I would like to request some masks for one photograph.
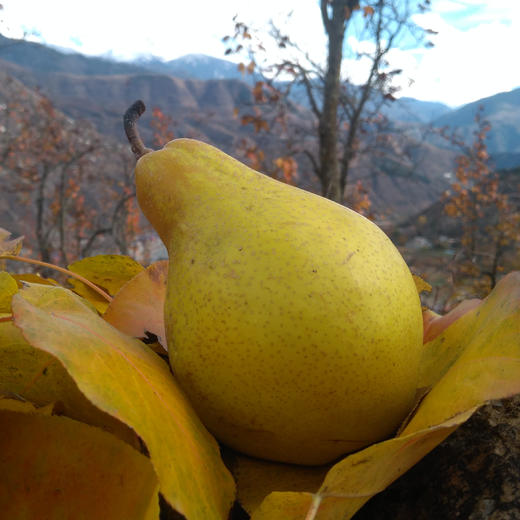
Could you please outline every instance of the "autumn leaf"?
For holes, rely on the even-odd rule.
[[[111,435],[101,430],[65,417],[51,416],[38,413],[23,413],[4,408],[1,400],[0,405],[0,470],[2,481],[0,488],[0,509],[3,518],[73,518],[79,520],[89,520],[95,518],[106,520],[132,519],[139,520],[153,520],[159,518],[158,488],[157,478],[149,459]]]
[[[164,325],[164,306],[168,268],[168,261],[160,261],[151,265],[145,270],[138,274],[124,285],[114,297],[103,317],[109,323],[124,333],[137,338],[145,338],[147,332],[156,335],[162,346],[167,349]]]
[[[436,338],[439,334],[451,324],[468,312],[481,304],[483,300],[477,299],[470,299],[468,300],[464,300],[448,313],[442,316],[430,311],[423,312],[423,320],[425,325],[424,332],[424,344]]]
[[[98,255],[91,257],[85,258],[73,263],[68,266],[69,270],[84,277],[106,291],[112,296],[128,281],[144,269],[141,265],[130,257],[122,255]],[[101,313],[105,312],[109,302],[80,281],[73,278],[67,279],[75,293],[83,297],[92,303],[97,310]]]
[[[13,296],[18,290],[18,285],[15,279],[8,273],[4,271],[0,271],[0,314],[4,313],[9,314],[11,313],[11,301]]]
[[[363,15],[365,18],[373,15],[374,13],[374,8],[370,6],[364,6],[363,9]]]
[[[56,286],[60,284],[55,280],[51,278],[43,277],[36,273],[25,273],[21,274],[12,274],[11,276],[18,282],[20,287],[22,286],[22,282],[36,283],[46,285],[52,285]]]
[[[0,255],[17,255],[21,252],[23,237],[20,237],[16,239],[8,240],[12,233],[0,227]]]
[[[425,292],[430,292],[432,289],[431,285],[427,283],[424,279],[417,275],[412,275],[415,284],[417,289],[418,293]]]
[[[301,491],[318,490],[331,466],[304,467],[288,464],[282,464],[256,459],[235,453],[231,460],[230,464],[237,483],[238,500],[244,509],[250,514],[254,512],[265,497],[273,490],[282,491]]]
[[[88,309],[79,297],[64,288],[41,287],[36,292],[32,286],[22,290],[13,297],[13,314],[15,322],[31,345],[45,351],[59,359],[82,393],[96,406],[131,427],[145,442],[158,477],[161,493],[170,505],[190,520],[226,519],[234,497],[234,481],[221,460],[218,445],[202,424],[176,383],[167,364],[141,342],[120,332]]]
[[[238,497],[244,497],[246,506],[257,503],[260,499],[247,491],[256,478],[260,482],[263,494],[271,491],[253,513],[252,520],[321,520],[337,518],[349,519],[374,495],[380,492],[432,450],[488,400],[505,398],[520,393],[520,273],[516,272],[504,277],[492,292],[479,306],[475,306],[454,321],[433,340],[425,345],[419,387],[432,387],[400,434],[396,437],[373,445],[347,457],[331,467],[319,489],[296,489],[290,484],[278,489],[279,481],[275,476],[266,484],[264,470],[249,470],[247,479],[238,471]],[[243,485],[246,489],[245,494],[240,490]],[[284,471],[285,466],[279,465],[280,471]],[[292,468],[293,473],[300,470],[296,467]],[[274,465],[269,471],[275,473]]]
[[[26,341],[17,327],[12,322],[0,323],[0,395],[9,396],[15,396],[40,407],[55,403],[59,413],[69,417],[103,429],[113,434],[135,448],[139,448],[139,440],[134,431],[127,426],[110,415],[95,407],[80,391],[75,383],[58,360],[46,352],[35,348]]]
[[[472,415],[474,408],[452,418],[437,426],[375,444],[344,459],[332,467],[317,492],[271,492],[252,515],[251,520],[316,520],[349,519],[374,495],[380,492],[415,464]]]

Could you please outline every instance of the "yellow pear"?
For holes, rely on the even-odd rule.
[[[301,464],[323,464],[391,435],[409,411],[414,399],[422,341],[422,318],[419,298],[409,269],[389,238],[373,223],[357,213],[324,198],[277,181],[251,169],[213,147],[195,140],[179,139],[169,143],[161,150],[144,154],[136,165],[137,196],[142,210],[167,247],[170,261],[165,315],[170,361],[173,372],[208,429],[223,443],[249,455],[272,460]]]

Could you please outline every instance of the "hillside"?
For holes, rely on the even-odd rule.
[[[434,120],[432,124],[437,127],[448,127],[456,130],[467,140],[471,141],[474,128],[474,118],[480,107],[484,108],[481,116],[491,124],[491,130],[488,135],[488,151],[492,156],[520,154],[520,87],[509,92],[500,93],[490,97],[484,98],[442,115]]]
[[[272,158],[284,153],[284,143],[275,137],[254,135],[250,126],[243,127],[234,115],[235,108],[246,107],[252,100],[251,87],[240,79],[207,79],[216,76],[236,75],[236,66],[230,62],[194,55],[164,64],[152,59],[136,64],[121,64],[98,58],[91,58],[75,54],[65,54],[38,44],[23,42],[0,46],[0,70],[16,78],[26,86],[47,96],[59,110],[74,120],[84,119],[92,123],[100,134],[114,138],[121,143],[125,143],[121,121],[123,112],[137,98],[143,99],[149,108],[140,125],[144,140],[151,145],[152,139],[150,124],[152,108],[157,107],[173,118],[173,131],[176,136],[194,137],[215,145],[234,156],[244,159],[241,143],[247,137],[253,138]],[[408,217],[432,204],[448,186],[448,178],[444,174],[452,170],[455,152],[424,141],[420,129],[431,118],[438,117],[449,109],[443,105],[405,98],[389,105],[387,116],[395,118],[391,137],[392,147],[383,154],[369,154],[354,163],[350,178],[351,185],[360,179],[369,190],[375,211],[394,222]],[[310,165],[303,158],[300,162],[298,183],[302,188],[319,191],[317,180],[311,173]],[[303,126],[308,125],[312,118],[304,106],[293,105],[291,119]],[[206,79],[196,79],[171,75],[176,69],[178,75],[195,76]],[[416,137],[408,131],[417,128]],[[307,144],[311,149],[316,145],[311,141]],[[510,162],[516,161],[513,153]],[[153,72],[160,67],[161,73]]]

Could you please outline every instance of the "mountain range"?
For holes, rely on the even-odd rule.
[[[239,150],[244,138],[254,139],[262,148],[281,153],[279,141],[267,135],[255,135],[250,127],[241,125],[235,114],[235,108],[249,106],[253,99],[251,82],[238,71],[235,63],[202,55],[190,55],[166,62],[153,57],[142,58],[132,63],[121,63],[104,58],[90,57],[75,53],[67,53],[33,42],[10,40],[0,35],[0,68],[26,86],[47,96],[60,111],[70,118],[90,120],[99,133],[125,141],[121,121],[123,112],[136,99],[143,99],[149,108],[140,125],[144,140],[151,144],[154,135],[150,126],[151,109],[157,107],[173,118],[174,136],[194,137],[208,142],[239,158],[244,158]],[[351,179],[370,183],[372,203],[387,214],[407,218],[434,203],[448,186],[456,152],[444,142],[426,137],[428,129],[451,126],[470,139],[478,106],[483,105],[483,115],[493,125],[489,134],[488,149],[498,166],[520,166],[520,89],[496,95],[453,110],[445,105],[404,97],[386,105],[385,114],[391,122],[394,139],[393,156],[369,156],[357,162]],[[297,183],[303,188],[318,191],[316,179],[302,167]],[[310,121],[307,107],[295,104],[293,117]]]

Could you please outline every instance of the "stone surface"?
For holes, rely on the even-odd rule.
[[[473,417],[413,468],[383,492],[373,498],[354,516],[354,520],[430,520],[447,519],[490,520],[511,520],[520,518],[520,396],[511,399],[493,402],[480,409]]]

